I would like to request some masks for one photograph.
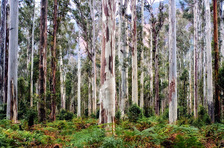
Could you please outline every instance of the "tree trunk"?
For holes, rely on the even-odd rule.
[[[17,122],[18,113],[18,109],[17,82],[17,68],[18,60],[17,62],[18,46],[18,1],[16,0],[10,0],[10,27],[8,28],[11,28],[9,32],[9,52],[8,79],[8,89],[7,108],[7,119],[10,119],[14,121],[12,122]]]
[[[41,9],[40,26],[40,41],[39,58],[39,94],[40,98],[39,107],[39,114],[40,112],[39,122],[45,122],[46,120],[46,92],[47,68],[47,11],[48,1],[46,0],[41,0]]]
[[[91,103],[93,99],[91,99],[92,95],[91,97],[91,79],[89,79],[88,93],[88,116],[90,116],[92,112],[92,103]]]
[[[138,106],[138,78],[137,61],[137,22],[136,5],[136,0],[131,0],[131,4],[132,20],[132,102],[133,104],[137,104]]]
[[[190,50],[189,52],[189,62],[190,60],[189,65],[190,69],[189,74],[189,114],[193,113],[192,112],[192,75],[191,77],[192,71],[192,62],[191,58],[192,54]]]
[[[169,3],[170,7],[169,5],[169,123],[175,123],[177,119],[177,68],[176,49],[176,5],[175,0],[170,0]]]
[[[33,57],[34,59],[34,38],[35,24],[35,0],[33,0],[33,8],[34,6],[33,10],[34,8],[33,13],[33,17],[32,32],[32,40],[31,55],[31,72],[30,87],[30,106],[33,107],[33,67],[34,63],[32,62],[34,62]]]
[[[198,14],[197,16],[198,10],[198,1],[196,0],[194,0],[194,117],[197,118],[197,107],[198,91],[198,77],[197,79],[198,75],[198,51],[197,46],[198,48],[198,41],[197,43],[198,38],[198,34],[197,30],[198,31],[197,27],[198,19]]]
[[[81,115],[81,90],[80,86],[81,80],[81,66],[80,68],[81,60],[80,62],[81,58],[80,51],[81,53],[80,49],[81,47],[80,43],[81,45],[80,39],[81,35],[80,37],[81,32],[79,30],[79,41],[78,56],[78,90],[77,91],[78,95],[77,100],[78,98],[77,103],[78,101],[77,112],[77,116],[80,117]]]
[[[219,63],[219,55],[218,38],[218,25],[217,8],[217,0],[213,0],[213,15],[214,19],[213,17],[214,31],[214,43],[215,59],[215,121],[220,122],[221,112],[221,107],[220,96],[220,92],[218,84],[218,79]]]
[[[92,53],[93,54],[92,57],[93,61],[92,65],[93,69],[92,74],[92,93],[93,113],[96,114],[97,104],[96,89],[96,75],[97,77],[96,72],[96,48],[95,43],[96,39],[95,35],[96,37],[95,32],[96,34],[95,27],[95,12],[94,14],[95,6],[95,0],[93,0],[92,6],[92,10],[91,14],[92,18],[93,23],[92,21],[93,28],[92,32],[93,36],[92,47],[93,48]]]
[[[142,39],[142,44],[141,51],[142,49],[141,56],[141,86],[140,101],[140,107],[143,108],[144,106],[144,64],[145,66],[144,59],[144,42],[143,44],[144,36],[144,0],[141,0],[141,21],[142,31],[141,29],[142,33],[141,35]]]
[[[102,0],[102,31],[103,29],[102,36],[102,42],[101,63],[101,91],[100,89],[101,97],[100,96],[101,101],[100,104],[101,108],[100,113],[101,119],[100,121],[102,124],[107,123],[113,123],[105,130],[112,130],[112,133],[113,132],[115,128],[115,119],[114,121],[115,115],[115,66],[115,19],[116,5],[115,0]]]
[[[54,121],[56,120],[56,68],[57,64],[56,59],[56,47],[57,43],[56,45],[57,29],[57,0],[54,0],[54,16],[53,25],[54,23],[53,28],[53,44],[51,48],[51,120]]]
[[[153,44],[152,31],[152,27],[150,30],[150,40],[151,38],[150,45],[150,88],[151,102],[150,100],[151,104],[151,108],[152,107],[154,103],[153,94],[153,63],[152,65],[153,61]]]
[[[6,41],[5,43],[6,37],[6,0],[2,0],[1,5],[1,21],[0,38],[0,110],[3,109],[2,106],[4,98],[4,69],[5,71],[4,67],[5,61],[4,63],[5,57],[5,45]]]
[[[65,94],[64,89],[64,81],[63,74],[64,76],[63,65],[63,61],[62,54],[61,45],[59,48],[60,56],[60,60],[59,58],[60,62],[60,68],[59,66],[60,75],[60,86],[61,100],[61,108],[65,110],[65,103],[64,92]]]
[[[205,13],[206,31],[205,33],[206,37],[206,42],[207,64],[207,99],[208,109],[208,113],[212,121],[214,122],[214,111],[213,94],[213,77],[212,62],[212,58],[211,41],[211,20],[210,15],[211,17],[210,10],[210,5],[209,0],[205,0]]]
[[[7,5],[6,10],[6,32],[5,47],[5,51],[4,62],[5,60],[4,67],[4,86],[3,84],[4,88],[3,103],[7,104],[5,103],[7,103],[7,99],[8,93],[7,95],[8,90],[8,86],[7,88],[8,82],[8,62],[9,46],[9,12],[10,8],[9,10],[9,5]]]
[[[119,74],[117,75],[121,76],[117,78],[119,79],[118,81],[119,89],[118,87],[119,91],[118,92],[119,106],[121,105],[122,95],[121,88],[122,90],[122,83],[120,77],[122,77],[122,66],[121,66],[122,61],[121,57],[122,59],[122,48],[121,50],[122,44],[122,37],[121,39],[122,34],[121,33],[122,29],[121,27],[123,22],[122,21],[122,6],[123,0],[118,0],[118,16],[119,14],[118,21],[118,33],[117,31],[118,39],[117,43],[118,45],[118,51],[117,49],[118,55],[119,64],[118,67],[118,72]]]
[[[155,66],[154,64],[155,72],[155,103],[154,101],[155,105],[155,111],[156,115],[159,115],[159,101],[160,103],[159,96],[159,64],[158,57],[159,59],[158,55],[159,57],[158,53],[159,54],[157,50],[157,36],[154,32],[154,39],[153,39],[154,41],[153,50],[155,57]]]

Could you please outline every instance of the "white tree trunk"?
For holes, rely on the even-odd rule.
[[[114,122],[115,114],[115,62],[115,17],[116,5],[115,0],[102,0],[102,27],[103,25],[102,31],[103,29],[102,36],[102,42],[101,63],[101,91],[100,89],[101,97],[101,105],[100,103],[101,109],[100,114],[101,118],[101,120],[100,118],[101,123],[112,123],[112,125],[108,126],[111,128],[108,130],[114,130],[115,126]]]
[[[88,116],[90,116],[92,112],[92,104],[91,101],[92,103],[91,98],[92,98],[91,93],[91,79],[89,79],[88,92]]]
[[[153,63],[152,65],[153,61],[153,44],[152,31],[152,27],[150,30],[150,87],[151,99],[150,103],[151,101],[151,105],[152,107],[154,103],[153,94]]]
[[[140,101],[140,107],[143,108],[144,106],[144,64],[145,66],[144,59],[144,46],[143,42],[144,36],[144,28],[143,30],[144,26],[144,0],[141,0],[141,20],[142,32],[142,36],[141,34],[142,38],[142,45],[141,49],[142,47],[141,58],[141,86]]]
[[[198,48],[197,50],[198,46],[198,41],[197,43],[198,39],[198,0],[194,0],[194,117],[197,118],[197,107],[198,91]]]
[[[212,58],[211,41],[211,20],[210,7],[209,0],[205,0],[205,4],[206,10],[205,9],[206,29],[206,43],[207,61],[207,99],[208,109],[208,113],[212,121],[214,121],[214,112],[213,95],[213,80],[212,63]]]
[[[175,0],[170,0],[169,3],[169,124],[170,122],[172,124],[176,122],[177,118],[177,69],[176,50],[176,5]]]
[[[189,69],[190,67],[189,74],[189,112],[191,115],[192,111],[192,75],[191,77],[192,69],[192,62],[191,57],[192,55],[190,50],[189,53],[190,51],[189,56],[190,54],[189,58],[189,62],[190,60],[189,65]]]
[[[8,74],[8,89],[7,108],[7,119],[10,119],[14,121],[15,122],[17,121],[18,111],[18,106],[17,80],[17,73],[18,61],[17,57],[18,51],[18,0],[10,0],[10,27],[8,28],[11,28],[9,32],[9,55]]]
[[[63,74],[64,76],[63,65],[63,61],[62,54],[61,45],[59,48],[60,60],[59,58],[60,66],[59,68],[60,72],[60,86],[61,100],[61,108],[64,109],[65,109],[65,103],[64,92],[65,94],[64,89],[64,81]]]
[[[132,20],[132,102],[133,104],[137,104],[138,106],[138,77],[137,60],[137,22],[136,5],[136,0],[131,0],[131,4]]]
[[[78,104],[77,109],[77,116],[80,117],[81,115],[81,90],[80,86],[81,82],[81,65],[80,67],[81,63],[81,60],[80,62],[81,58],[80,51],[81,46],[80,43],[81,45],[80,38],[81,37],[80,34],[81,33],[79,30],[79,41],[78,56],[78,87],[77,94],[78,92],[77,100]]]
[[[31,55],[31,72],[30,87],[30,106],[33,107],[33,66],[34,62],[33,64],[34,52],[34,37],[35,23],[35,0],[33,0],[34,9],[33,12],[33,17],[32,32],[32,40]]]

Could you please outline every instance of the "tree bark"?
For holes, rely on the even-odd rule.
[[[64,81],[63,74],[64,76],[63,65],[63,59],[62,55],[63,57],[62,53],[61,46],[59,46],[60,58],[59,57],[60,65],[59,69],[60,73],[60,86],[61,100],[61,108],[65,110],[66,109],[65,107],[65,103],[64,92],[65,94],[64,89]]]
[[[54,0],[54,16],[53,25],[54,23],[53,28],[53,44],[51,48],[51,120],[54,121],[56,120],[56,69],[57,65],[56,58],[56,49],[57,43],[56,45],[57,37],[57,0]]]
[[[91,79],[89,79],[88,92],[88,116],[90,116],[92,112],[92,100],[94,100],[90,98],[92,98],[91,93]]]
[[[92,12],[91,12],[93,29],[92,32],[93,30],[92,35],[93,33],[92,49],[93,47],[92,53],[92,57],[93,61],[92,66],[93,66],[92,77],[92,93],[93,113],[96,114],[97,104],[96,89],[96,75],[97,77],[96,72],[96,45],[95,43],[96,39],[95,35],[96,37],[95,20],[95,11],[94,13],[95,7],[95,0],[93,0],[92,7]]]
[[[33,0],[33,8],[34,6],[33,10],[34,8],[33,13],[33,17],[32,32],[32,43],[31,47],[32,45],[31,50],[31,72],[30,87],[30,106],[33,107],[33,67],[34,63],[32,62],[34,62],[33,57],[34,59],[34,38],[35,24],[35,0]]]
[[[77,96],[78,101],[77,99],[78,104],[77,109],[77,116],[80,117],[81,115],[81,90],[80,86],[81,80],[81,69],[80,65],[81,63],[80,59],[81,59],[80,51],[81,45],[79,44],[81,44],[80,40],[81,36],[80,35],[81,33],[79,29],[79,40],[78,44],[79,42],[78,55],[78,91],[77,89],[78,97]]]
[[[145,66],[144,59],[144,42],[143,44],[144,36],[144,28],[143,30],[144,26],[144,0],[141,0],[141,24],[142,28],[141,32],[142,30],[141,34],[142,32],[141,36],[142,38],[142,42],[141,51],[142,49],[141,54],[141,85],[140,100],[140,106],[143,110],[144,104],[144,64]]]
[[[4,69],[5,71],[4,67],[5,61],[4,63],[5,57],[5,45],[6,41],[5,43],[6,37],[6,0],[2,0],[1,3],[1,21],[0,38],[0,111],[2,108],[3,110],[2,105],[4,102],[4,98],[3,100],[4,96]]]
[[[115,64],[115,19],[116,5],[115,0],[102,0],[102,31],[103,29],[102,36],[102,42],[101,63],[101,89],[100,91],[101,95],[100,99],[101,99],[100,105],[101,107],[100,113],[101,119],[100,121],[102,124],[107,123],[113,123],[105,130],[110,130],[114,131],[115,127],[115,119],[114,121],[115,115]]]
[[[47,11],[48,1],[46,0],[41,0],[41,9],[40,26],[40,37],[39,62],[39,95],[40,99],[39,104],[39,114],[40,112],[39,122],[45,122],[46,120],[46,89],[47,71]]]
[[[214,19],[213,17],[214,31],[214,43],[215,59],[215,121],[220,122],[221,112],[221,107],[220,96],[220,92],[218,84],[218,80],[219,64],[219,55],[218,38],[218,25],[217,8],[217,0],[213,0],[213,15]]]
[[[206,25],[206,33],[205,31],[206,37],[206,44],[207,62],[207,99],[208,109],[208,113],[212,121],[214,122],[214,111],[213,94],[213,77],[212,62],[212,58],[211,41],[211,20],[210,15],[211,17],[210,10],[210,5],[209,0],[205,0],[205,11],[206,15],[205,19]]]
[[[9,119],[13,121],[13,122],[17,122],[18,116],[18,109],[17,82],[17,69],[18,63],[17,59],[18,49],[18,1],[16,0],[10,0],[10,27],[8,28],[11,28],[9,32],[9,51],[8,76],[8,89],[7,108],[7,119]]]
[[[169,3],[170,7],[169,5],[169,123],[173,124],[174,123],[176,122],[177,118],[177,68],[176,49],[176,5],[175,0],[170,0]]]
[[[131,4],[132,20],[132,102],[133,104],[137,104],[138,106],[138,78],[137,61],[137,22],[136,5],[136,0],[131,0]]]
[[[198,14],[198,0],[194,0],[194,117],[197,118],[197,107],[198,91],[198,48],[197,50],[198,45],[196,44],[198,44],[197,39],[198,41],[198,28],[197,30],[198,17],[197,12]]]

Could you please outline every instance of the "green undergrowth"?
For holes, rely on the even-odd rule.
[[[107,135],[109,135],[105,130],[102,125],[98,125],[98,120],[93,118],[75,118],[67,120],[58,120],[54,122],[49,122],[45,124],[36,124],[29,128],[27,121],[23,120],[18,124],[13,124],[8,120],[0,120],[0,147],[55,147],[55,146],[72,148],[75,147],[98,147],[105,148],[128,147],[164,147],[185,148],[192,147],[196,148],[207,147],[223,147],[224,143],[224,124],[219,123],[211,124],[205,124],[200,127],[197,126],[195,122],[191,124],[187,121],[179,123],[175,125],[168,124],[168,121],[162,117],[152,116],[148,118],[144,117],[134,122],[128,120],[121,120],[117,122],[115,131],[112,137]]]

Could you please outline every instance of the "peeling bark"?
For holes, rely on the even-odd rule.
[[[101,88],[100,93],[101,95],[100,100],[101,100],[100,104],[101,108],[100,113],[100,122],[101,124],[108,123],[112,123],[112,125],[111,126],[107,126],[106,130],[114,130],[115,126],[114,120],[115,116],[115,66],[114,68],[115,62],[115,58],[113,58],[115,55],[115,17],[116,5],[115,0],[102,0],[102,20],[103,26],[102,30],[103,30],[102,38],[102,42],[101,63]],[[106,27],[107,29],[109,31],[106,31]]]

